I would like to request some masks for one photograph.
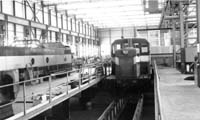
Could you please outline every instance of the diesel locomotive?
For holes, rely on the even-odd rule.
[[[48,75],[55,72],[63,71],[72,70],[72,57],[71,50],[69,46],[64,46],[63,44],[59,42],[51,43],[41,43],[37,40],[33,39],[27,39],[23,40],[17,40],[11,45],[13,46],[0,46],[0,64],[1,62],[0,71],[0,86],[8,84],[15,83],[19,81],[22,81],[40,77]],[[17,95],[19,89],[19,85],[15,85],[4,88],[0,88],[0,106],[9,103],[15,99]],[[0,119],[11,114],[9,108],[3,107],[5,108],[0,108]]]
[[[116,76],[116,79],[119,84],[126,85],[131,85],[137,83],[142,82],[145,80],[146,80],[150,79],[151,75],[151,64],[149,43],[146,39],[138,38],[132,38],[128,39],[121,39],[115,40],[112,44],[111,48],[112,64],[112,74]]]

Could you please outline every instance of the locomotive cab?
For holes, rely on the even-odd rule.
[[[135,48],[131,47],[130,48],[120,49],[122,50],[117,50],[115,56],[115,60],[116,70],[115,68],[116,78],[119,79],[132,79],[136,78],[140,76],[140,68],[139,59],[138,55],[139,56],[138,52]]]
[[[129,39],[125,39],[122,41],[115,41],[112,46],[112,73],[115,75],[118,82],[127,81],[122,83],[136,82],[135,81],[140,75],[139,52],[139,50],[131,45],[130,46],[131,41]]]
[[[130,38],[128,39],[123,39],[115,40],[112,45],[111,53],[112,59],[112,74],[116,76],[117,82],[120,83],[124,84],[129,85],[129,83],[136,83],[140,81],[141,82],[144,80],[149,79],[150,75],[150,60],[149,43],[147,40],[140,38]]]

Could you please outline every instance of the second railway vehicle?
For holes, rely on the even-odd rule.
[[[72,56],[71,52],[70,47],[64,45],[58,42],[52,43],[41,43],[37,40],[33,39],[27,39],[25,40],[17,40],[11,45],[13,46],[0,46],[0,61],[1,65],[0,70],[0,86],[8,84],[17,83],[17,82],[45,76],[55,72],[70,70],[72,69]],[[19,87],[19,85],[14,85],[12,86],[7,87],[3,88],[0,88],[0,106],[3,105],[8,104],[15,100],[18,93]],[[10,106],[0,107],[0,119],[3,119],[8,116],[12,115],[12,103]]]

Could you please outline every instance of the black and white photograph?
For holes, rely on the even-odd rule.
[[[0,0],[0,120],[200,120],[200,14],[200,0]]]

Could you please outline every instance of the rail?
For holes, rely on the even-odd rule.
[[[101,63],[99,64],[90,65],[75,70],[58,73],[56,73],[46,76],[32,79],[13,83],[11,84],[2,85],[0,86],[0,90],[9,87],[18,86],[20,89],[16,99],[9,101],[8,102],[1,105],[0,104],[0,109],[2,109],[7,106],[12,106],[12,108],[18,111],[14,111],[14,116],[11,117],[6,120],[21,119],[29,119],[35,116],[61,102],[82,91],[97,83],[104,77],[109,73],[103,73],[103,74],[96,69],[102,67],[103,67],[105,63]],[[41,80],[43,80],[46,79],[46,81],[45,81],[41,84],[33,85],[32,84],[36,83]],[[64,76],[61,78],[56,78],[56,76],[62,76],[60,75]],[[45,85],[40,87],[43,83],[43,85]],[[35,86],[39,86],[39,87],[35,88],[37,87]]]
[[[154,93],[155,107],[155,120],[164,120],[162,115],[164,114],[162,114],[161,103],[160,91],[160,87],[159,84],[160,86],[159,80],[160,82],[160,78],[158,74],[156,61],[154,61]]]
[[[125,100],[124,99],[120,99],[117,101],[115,100],[112,102],[110,104],[98,119],[99,120],[116,120],[119,116],[120,114],[123,110],[126,104]]]
[[[132,120],[140,120],[141,118],[141,116],[143,108],[143,97],[144,99],[143,94],[142,96],[138,101],[134,114]]]

